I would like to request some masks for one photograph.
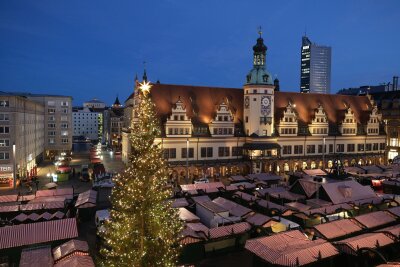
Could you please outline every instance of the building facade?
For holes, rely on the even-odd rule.
[[[301,56],[301,71],[300,88],[300,92],[305,93],[323,93],[328,94],[330,93],[331,75],[331,47],[319,45],[313,43],[305,36],[302,37]]]
[[[279,81],[273,80],[267,69],[266,58],[267,49],[260,35],[253,49],[253,67],[246,77],[246,82],[242,89],[162,84],[153,84],[150,94],[161,123],[162,134],[156,141],[164,151],[164,156],[170,164],[172,176],[182,178],[187,176],[193,179],[204,176],[222,176],[239,173],[285,172],[303,169],[328,168],[338,159],[345,165],[384,163],[384,156],[386,136],[383,129],[382,118],[375,104],[366,96],[353,96],[318,94],[311,93],[307,94],[278,91]],[[123,159],[127,163],[130,151],[129,128],[125,128],[122,135]],[[135,110],[140,106],[140,95],[136,90],[132,97],[132,124],[137,118]]]
[[[1,93],[0,94],[0,187],[12,187],[14,178],[25,177],[27,173],[32,173],[32,171],[43,158],[43,154],[45,145],[45,133],[44,129],[45,115],[45,109],[43,104],[30,100],[25,97],[16,95],[12,93]]]
[[[394,76],[392,84],[388,83],[384,85],[374,86],[364,86],[357,88],[350,88],[339,91],[338,94],[351,95],[365,95],[370,98],[372,102],[376,105],[382,114],[382,121],[384,122],[385,132],[387,133],[386,148],[385,152],[387,160],[391,161],[400,154],[400,106],[400,89],[398,86],[398,77]]]
[[[70,96],[51,95],[31,94],[23,94],[29,99],[41,103],[44,107],[45,114],[44,123],[44,132],[45,140],[44,144],[45,148],[44,158],[47,160],[52,160],[63,152],[70,153],[72,149],[72,137],[73,133],[72,114],[72,97]]]
[[[121,151],[122,149],[122,130],[124,123],[124,109],[119,100],[118,97],[117,97],[114,103],[110,109],[109,110],[109,127],[108,125],[109,133],[109,142],[112,148],[117,151]]]
[[[73,107],[73,135],[75,138],[84,136],[83,137],[92,141],[92,142],[96,142],[101,141],[103,128],[102,130],[103,113],[94,111],[90,108],[86,107],[81,108]]]

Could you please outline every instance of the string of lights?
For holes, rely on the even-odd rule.
[[[138,92],[141,100],[137,111],[138,119],[131,127],[130,141],[132,146],[129,165],[122,174],[117,175],[114,179],[115,185],[111,196],[112,208],[110,212],[110,219],[105,224],[105,231],[101,234],[105,241],[105,246],[100,250],[105,259],[100,264],[108,267],[117,266],[176,266],[180,248],[178,238],[183,226],[177,211],[171,207],[171,202],[167,201],[172,195],[171,188],[167,186],[168,177],[167,166],[162,156],[162,149],[154,143],[154,138],[160,134],[159,122],[156,118],[153,104],[149,97],[151,85],[147,82],[143,82],[140,86]]]

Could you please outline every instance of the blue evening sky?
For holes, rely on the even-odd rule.
[[[264,41],[268,47],[267,62],[269,71],[280,79],[282,91],[299,91],[300,57],[301,38],[306,28],[308,37],[315,43],[332,46],[332,92],[345,87],[377,84],[391,81],[393,75],[400,75],[400,1],[395,0],[357,1],[318,1],[284,0],[279,1],[253,0],[145,0],[141,1],[77,0],[16,0],[10,1],[2,0],[0,4],[0,90],[70,95],[74,96],[74,105],[81,105],[83,101],[98,98],[111,105],[118,93],[123,102],[132,91],[134,77],[137,72],[140,78],[143,72],[142,62],[146,60],[149,79],[154,82],[159,79],[162,83],[232,87],[242,87],[247,73],[252,66],[252,49],[257,37],[257,26],[262,25]]]

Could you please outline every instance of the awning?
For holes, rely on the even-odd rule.
[[[243,145],[243,149],[252,150],[264,150],[275,149],[279,149],[282,147],[277,143],[246,143]]]

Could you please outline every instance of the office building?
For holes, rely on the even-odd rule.
[[[86,107],[74,107],[72,112],[73,116],[73,137],[76,138],[83,137],[86,139],[96,143],[101,141],[103,133],[102,125],[103,123],[103,112],[99,111],[94,111],[93,109]]]
[[[313,43],[305,36],[302,37],[301,56],[301,71],[300,88],[300,92],[305,93],[323,93],[328,94],[330,93],[331,79],[331,47],[320,45]]]
[[[29,99],[41,103],[45,109],[44,127],[45,133],[44,132],[45,140],[45,149],[44,158],[47,160],[54,160],[56,156],[60,155],[63,152],[70,153],[72,149],[72,135],[73,131],[72,124],[72,97],[70,96],[53,95],[35,94],[22,94]]]

